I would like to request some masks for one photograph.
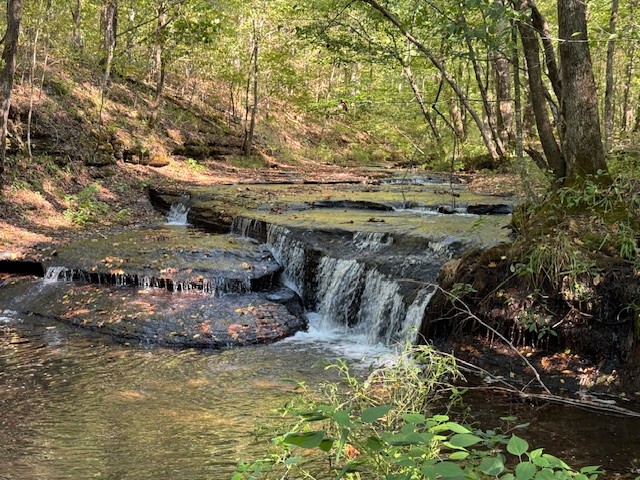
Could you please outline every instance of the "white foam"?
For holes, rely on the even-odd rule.
[[[179,202],[177,202],[172,204],[169,211],[166,216],[166,220],[168,225],[182,226],[186,226],[190,225],[187,218],[191,207]]]

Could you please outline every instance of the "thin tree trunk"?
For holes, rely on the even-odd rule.
[[[245,132],[242,152],[243,156],[250,156],[252,150],[256,119],[258,107],[258,86],[259,64],[258,58],[259,54],[259,42],[256,25],[254,20],[253,29],[253,42],[252,55],[253,69],[249,79],[249,83],[247,87],[247,96],[245,120]],[[253,101],[250,109],[248,99],[250,87],[251,86]]]
[[[623,132],[627,132],[633,120],[633,110],[631,98],[631,87],[634,71],[636,51],[636,42],[630,42],[628,58],[628,62],[625,69],[625,79],[623,87],[621,128]],[[634,17],[638,3],[638,0],[632,0],[628,2],[628,13],[631,19]]]
[[[488,94],[486,84],[482,78],[482,72],[476,56],[475,50],[469,36],[465,37],[469,53],[469,58],[472,64],[477,86],[479,90],[486,118],[486,123],[498,153],[501,159],[505,159],[506,155],[505,149],[499,134],[495,126],[494,118],[495,116],[488,99]]]
[[[165,82],[165,70],[164,53],[166,18],[166,8],[164,2],[161,2],[158,8],[156,28],[155,59],[155,79],[156,87],[154,97],[150,107],[150,114],[148,122],[149,127],[154,127],[157,123],[159,110],[162,102],[162,98]]]
[[[4,39],[4,46],[2,54],[3,65],[0,71],[0,113],[1,117],[0,132],[0,188],[3,184],[3,177],[6,160],[6,141],[8,125],[8,120],[14,76],[17,62],[17,58],[18,44],[22,14],[22,0],[7,0],[6,20],[7,24]]]
[[[559,145],[556,140],[550,120],[544,93],[545,89],[543,84],[540,60],[540,50],[536,32],[530,23],[518,21],[517,24],[522,42],[524,55],[527,66],[530,102],[532,107],[539,138],[549,167],[558,181],[564,178],[566,174],[565,162]]]
[[[630,46],[629,59],[625,71],[625,79],[623,87],[622,109],[621,128],[622,132],[627,132],[630,124],[631,124],[633,116],[633,111],[630,100],[631,96],[630,92],[634,69],[636,46],[635,42],[632,42]]]
[[[542,41],[544,51],[545,63],[547,70],[547,74],[557,99],[559,102],[562,95],[562,84],[557,64],[554,46],[555,39],[550,32],[548,24],[544,17],[533,0],[528,0],[525,6],[531,9],[531,24],[539,34]]]
[[[609,38],[607,47],[605,85],[604,113],[605,141],[605,147],[608,152],[612,147],[612,139],[614,123],[614,97],[615,93],[614,88],[614,67],[615,41],[616,27],[618,15],[619,0],[612,0],[611,5],[611,15],[609,25]]]
[[[402,65],[404,75],[411,87],[414,94],[414,97],[420,108],[422,114],[430,128],[435,140],[438,144],[441,143],[442,139],[434,120],[428,109],[423,96],[415,80],[410,66],[406,60],[398,56],[398,59]]]
[[[116,45],[117,33],[117,8],[118,10],[117,0],[107,0],[103,6],[102,11],[103,43],[103,48],[106,52],[106,56],[104,60],[104,73],[101,88],[101,102],[99,112],[100,123],[102,120],[102,116],[106,92],[109,85]]]
[[[77,51],[81,51],[83,48],[83,40],[81,26],[82,0],[76,0],[74,7],[71,12],[73,22],[72,39],[72,43],[74,47]]]
[[[497,162],[501,160],[501,156],[494,143],[490,132],[462,89],[448,71],[439,59],[428,48],[409,32],[399,20],[388,10],[375,0],[360,0],[376,10],[391,23],[438,69],[447,83],[454,91],[468,113],[470,114],[479,130],[484,143],[492,159]]]
[[[562,67],[561,74],[563,93],[561,106],[562,118],[565,127],[562,148],[566,164],[566,174],[565,185],[580,184],[586,177],[608,172],[607,168],[601,134],[596,89],[588,41],[586,15],[586,6],[583,0],[563,0],[558,2],[558,35],[560,39],[559,56]],[[604,175],[601,181],[609,181]]]

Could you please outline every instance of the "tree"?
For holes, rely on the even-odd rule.
[[[566,167],[565,185],[573,185],[579,183],[588,176],[594,176],[607,170],[602,140],[595,82],[594,78],[587,32],[586,8],[584,0],[558,0],[558,17],[559,55],[561,67],[562,91],[561,108],[562,150]]]
[[[7,0],[7,8],[6,13],[7,25],[4,37],[4,46],[2,54],[3,65],[0,71],[0,113],[1,117],[0,132],[0,187],[2,184],[1,176],[3,175],[6,161],[6,142],[8,123],[8,119],[17,60],[18,44],[22,14],[22,0]]]
[[[580,184],[586,177],[603,173],[601,180],[607,181],[607,168],[601,134],[596,90],[587,32],[586,9],[583,0],[561,0],[557,2],[560,71],[558,73],[556,58],[547,23],[533,0],[514,0],[513,6],[527,15],[517,22],[527,65],[530,95],[541,145],[548,165],[556,180],[556,186]],[[558,131],[554,131],[549,114],[550,95],[543,82],[543,73],[540,60],[540,40],[543,44],[545,63],[550,81],[560,107],[559,115],[557,119]],[[539,159],[539,154],[534,148],[527,148],[528,153],[535,159]]]

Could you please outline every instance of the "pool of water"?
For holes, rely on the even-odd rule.
[[[289,380],[315,383],[328,378],[321,362],[345,356],[364,369],[376,359],[390,355],[386,348],[363,345],[358,339],[341,332],[311,331],[273,345],[216,351],[180,350],[129,347],[59,323],[3,312],[0,321],[0,480],[115,479],[155,480],[172,479],[229,479],[238,459],[251,460],[264,452],[265,444],[255,439],[257,425],[269,423],[291,396],[293,385]],[[619,419],[554,405],[532,407],[485,395],[468,398],[477,425],[484,428],[497,424],[499,416],[514,414],[533,425],[518,434],[577,465],[600,464],[615,471],[630,471],[640,451],[640,421]]]
[[[321,362],[344,353],[348,344],[325,334],[319,343],[313,333],[277,344],[221,351],[173,350],[156,348],[142,349],[112,343],[106,338],[31,317],[21,317],[5,312],[0,320],[0,480],[61,479],[220,479],[229,477],[239,459],[249,460],[263,452],[264,444],[255,441],[254,432],[258,424],[267,422],[291,397],[294,381],[317,382],[327,377]],[[362,346],[361,353],[354,347],[350,353],[354,362],[361,355],[369,363],[373,355],[386,350]]]

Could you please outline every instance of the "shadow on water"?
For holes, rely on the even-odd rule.
[[[315,342],[313,335],[305,340],[294,339],[277,344],[221,351],[175,350],[158,348],[138,349],[111,343],[108,339],[60,324],[45,323],[35,317],[22,317],[6,312],[0,319],[0,477],[4,480],[113,478],[118,479],[228,479],[238,460],[250,460],[264,453],[265,443],[255,442],[255,425],[268,423],[275,416],[274,409],[281,407],[291,398],[292,380],[314,383],[328,378],[318,359],[328,359],[335,354]]]

